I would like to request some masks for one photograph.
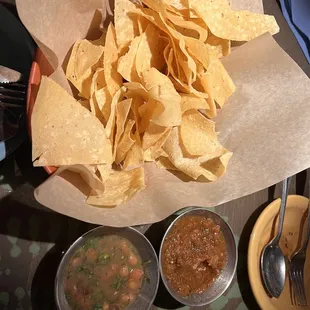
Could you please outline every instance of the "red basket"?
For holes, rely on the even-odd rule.
[[[53,69],[48,61],[44,55],[38,47],[36,53],[35,58],[32,65],[29,78],[27,96],[27,110],[28,130],[31,139],[31,117],[41,80],[42,75],[50,76],[53,71]],[[50,175],[54,173],[58,169],[53,166],[45,166],[44,168],[46,172]]]

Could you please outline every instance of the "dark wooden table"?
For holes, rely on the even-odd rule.
[[[54,213],[45,209],[36,202],[33,196],[33,189],[47,177],[42,169],[34,169],[31,164],[31,150],[29,140],[12,156],[5,160],[0,169],[0,197],[8,192],[12,193],[1,200],[0,207],[0,309],[32,309],[36,310],[55,309],[53,298],[53,287],[56,270],[63,250],[80,235],[95,226]],[[216,310],[225,309],[249,309],[254,310],[259,308],[253,296],[247,275],[247,251],[249,239],[254,223],[264,208],[275,198],[280,196],[281,190],[281,183],[256,193],[216,207],[214,210],[223,216],[229,223],[235,232],[238,243],[239,260],[236,275],[231,285],[223,296],[209,306],[200,308]],[[281,29],[280,33],[275,36],[276,40],[287,53],[295,60],[308,76],[310,76],[310,68],[282,15],[277,0],[264,0],[265,13],[275,15]],[[308,196],[308,186],[310,170],[299,173],[294,177],[291,185],[290,192]],[[161,286],[153,308],[174,309],[179,308],[184,310],[190,308],[184,307],[173,300]],[[165,222],[161,222],[148,229],[146,234],[157,248],[161,238],[160,233],[164,230]],[[145,232],[147,226],[139,228]]]

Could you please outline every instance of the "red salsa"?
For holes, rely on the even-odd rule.
[[[129,240],[115,235],[108,235],[110,236],[97,237],[87,240],[85,244],[75,252],[66,269],[65,280],[65,292],[67,300],[72,309],[95,310],[120,310],[126,308],[133,303],[139,293],[144,277],[144,272],[142,262],[137,250]]]
[[[218,224],[217,226],[212,219],[201,216],[183,216],[173,225],[164,242],[162,252],[162,264],[164,274],[171,286],[183,296],[187,296],[194,293],[202,293],[210,286],[226,265],[227,255],[225,240],[223,235]]]

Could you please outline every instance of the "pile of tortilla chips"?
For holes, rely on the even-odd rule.
[[[224,105],[235,90],[234,84],[219,59],[230,54],[231,41],[248,41],[268,31],[272,34],[278,33],[279,28],[273,16],[256,14],[245,11],[233,11],[225,0],[142,0],[141,5],[125,0],[115,0],[114,23],[95,41],[82,40],[75,43],[66,70],[66,76],[78,91],[78,98],[74,98],[49,78],[43,77],[32,117],[33,159],[37,165],[69,166],[79,170],[92,189],[87,201],[90,205],[103,206],[115,206],[129,199],[145,187],[143,166],[145,162],[154,162],[161,168],[180,171],[195,180],[214,182],[224,174],[232,154],[219,143],[215,129],[215,123],[211,120]]]

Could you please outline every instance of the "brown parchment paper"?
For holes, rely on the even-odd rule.
[[[222,62],[235,82],[237,90],[216,119],[216,126],[222,144],[234,153],[225,176],[216,183],[183,182],[178,176],[164,170],[159,169],[153,164],[145,164],[146,183],[148,187],[127,203],[110,209],[91,207],[84,202],[90,189],[77,172],[63,171],[51,177],[35,190],[35,197],[42,204],[60,213],[88,222],[113,226],[125,226],[156,222],[185,206],[214,206],[260,190],[278,182],[285,178],[309,167],[310,163],[310,82],[308,78],[297,65],[277,44],[268,33],[237,48]],[[44,42],[46,47],[63,50],[52,40],[56,40],[61,36],[67,36],[66,29],[70,27],[69,33],[77,22],[69,26],[65,19],[61,23],[66,25],[61,34],[54,32],[52,25],[46,32],[41,25],[41,33],[36,32],[36,39]],[[37,22],[28,21],[27,6],[23,5],[17,9],[30,32]],[[70,41],[62,39],[67,48],[79,37],[86,36],[83,30]],[[257,2],[248,0],[247,9],[252,3],[257,10]],[[72,9],[76,10],[78,1],[70,1],[77,4]],[[45,40],[44,30],[50,41]],[[31,0],[40,6],[39,0]],[[91,22],[91,13],[89,16],[88,22]],[[90,27],[86,21],[84,27]],[[18,5],[23,1],[17,0]],[[236,4],[238,0],[232,0]]]

